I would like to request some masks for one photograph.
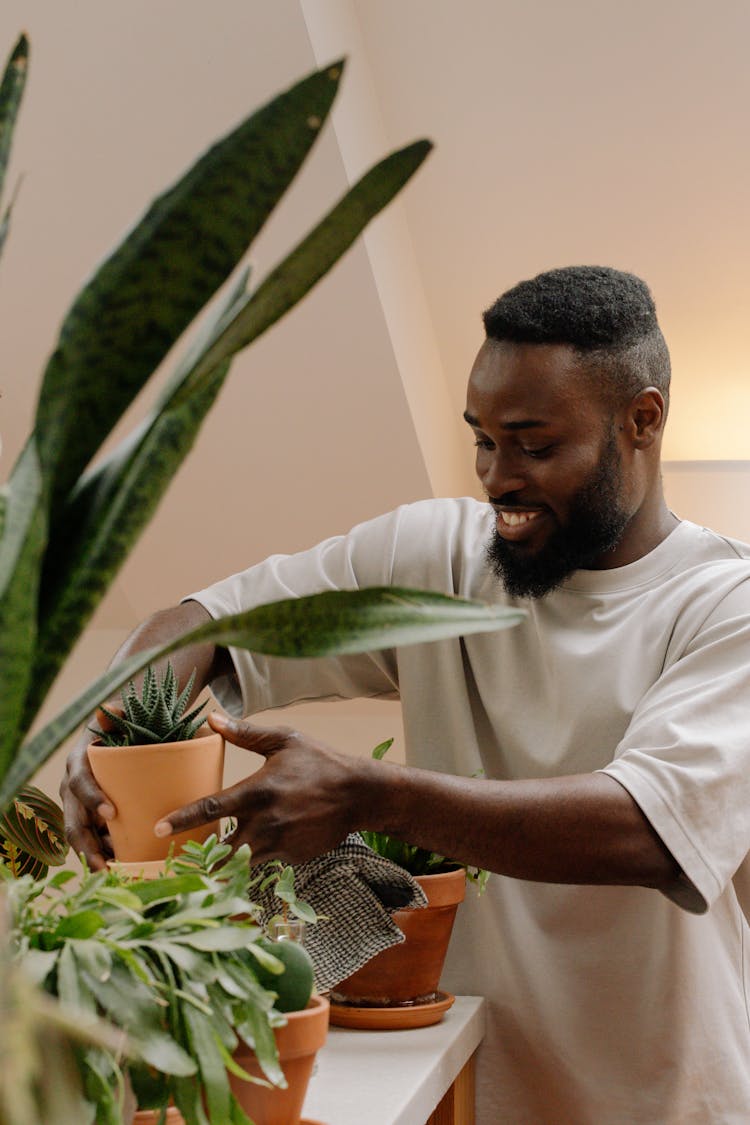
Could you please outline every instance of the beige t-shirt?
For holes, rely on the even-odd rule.
[[[232,650],[237,676],[214,686],[224,705],[248,713],[308,698],[401,697],[409,764],[468,776],[481,768],[489,778],[550,777],[603,769],[629,790],[682,867],[686,878],[676,903],[647,888],[560,886],[493,876],[481,900],[470,892],[458,918],[443,985],[452,991],[486,996],[489,1026],[479,1059],[479,1125],[726,1125],[750,1122],[750,1032],[745,980],[750,978],[745,858],[750,850],[750,549],[684,521],[653,552],[629,566],[605,571],[579,571],[545,599],[520,601],[529,617],[514,629],[365,655],[310,661],[284,661]],[[509,601],[483,560],[493,518],[489,505],[463,498],[410,504],[296,556],[277,556],[194,595],[215,617],[286,597],[328,589],[390,584],[438,590],[497,603]]]

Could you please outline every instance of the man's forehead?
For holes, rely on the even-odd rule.
[[[488,395],[510,401],[518,399],[524,402],[545,401],[550,403],[591,397],[590,377],[579,354],[572,346],[564,344],[536,344],[488,339],[481,347],[471,371],[468,383],[468,400]]]

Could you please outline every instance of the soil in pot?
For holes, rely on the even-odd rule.
[[[154,824],[171,811],[221,789],[223,784],[224,739],[205,726],[194,738],[186,741],[139,746],[107,747],[95,741],[88,748],[89,761],[96,781],[114,802],[118,813],[108,824],[116,859],[125,863],[165,859],[172,844],[176,852],[190,839],[203,841],[213,832],[220,833],[220,823],[216,822],[164,838],[157,838],[153,833]]]
[[[247,1115],[258,1125],[299,1125],[304,1101],[316,1054],[326,1040],[329,1015],[329,1001],[323,997],[314,996],[305,1010],[287,1013],[287,1025],[274,1031],[281,1064],[288,1084],[286,1089],[267,1087],[241,1080],[230,1073],[230,1082],[235,1096]],[[258,1077],[264,1077],[254,1054],[245,1047],[235,1052],[236,1062],[249,1073]]]
[[[461,869],[416,878],[429,900],[426,907],[394,912],[393,919],[405,935],[405,941],[378,954],[354,974],[337,985],[331,992],[331,1023],[337,1024],[339,1007],[347,1026],[374,1026],[365,1016],[359,1025],[351,1009],[393,1009],[395,1027],[402,1026],[402,1021],[395,1014],[400,1009],[420,1009],[424,1014],[424,1023],[436,1022],[449,1005],[444,1002],[448,994],[439,992],[439,983],[458,906],[465,896],[465,870]],[[379,1027],[389,1026],[387,1013],[377,1022]]]

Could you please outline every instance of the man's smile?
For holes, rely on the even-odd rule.
[[[496,525],[498,533],[506,539],[523,539],[534,530],[530,525],[534,524],[544,513],[543,509],[526,509],[519,507],[503,507],[493,504],[496,515]]]

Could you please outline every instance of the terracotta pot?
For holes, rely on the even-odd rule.
[[[335,1003],[361,1007],[389,1007],[403,1005],[429,1004],[437,1000],[439,983],[458,906],[465,896],[465,871],[461,869],[419,877],[417,881],[428,897],[427,907],[396,911],[392,917],[405,936],[405,942],[382,951],[351,976],[337,985],[331,992],[331,998]]]
[[[106,747],[95,741],[88,748],[89,761],[96,781],[115,804],[118,815],[108,823],[116,859],[123,862],[159,860],[165,858],[173,843],[176,853],[187,840],[204,841],[211,833],[220,831],[219,821],[164,838],[156,838],[153,825],[167,813],[221,789],[223,784],[224,742],[220,735],[205,727],[194,738],[186,741],[127,747]]]
[[[324,997],[314,996],[305,1010],[287,1013],[287,1024],[274,1032],[281,1065],[288,1084],[286,1089],[261,1086],[238,1078],[230,1073],[229,1077],[233,1093],[245,1112],[256,1125],[299,1125],[304,1100],[316,1053],[324,1044],[328,1030],[329,1002]],[[254,1076],[263,1077],[263,1073],[253,1052],[245,1048],[235,1052],[235,1058],[241,1067]]]

